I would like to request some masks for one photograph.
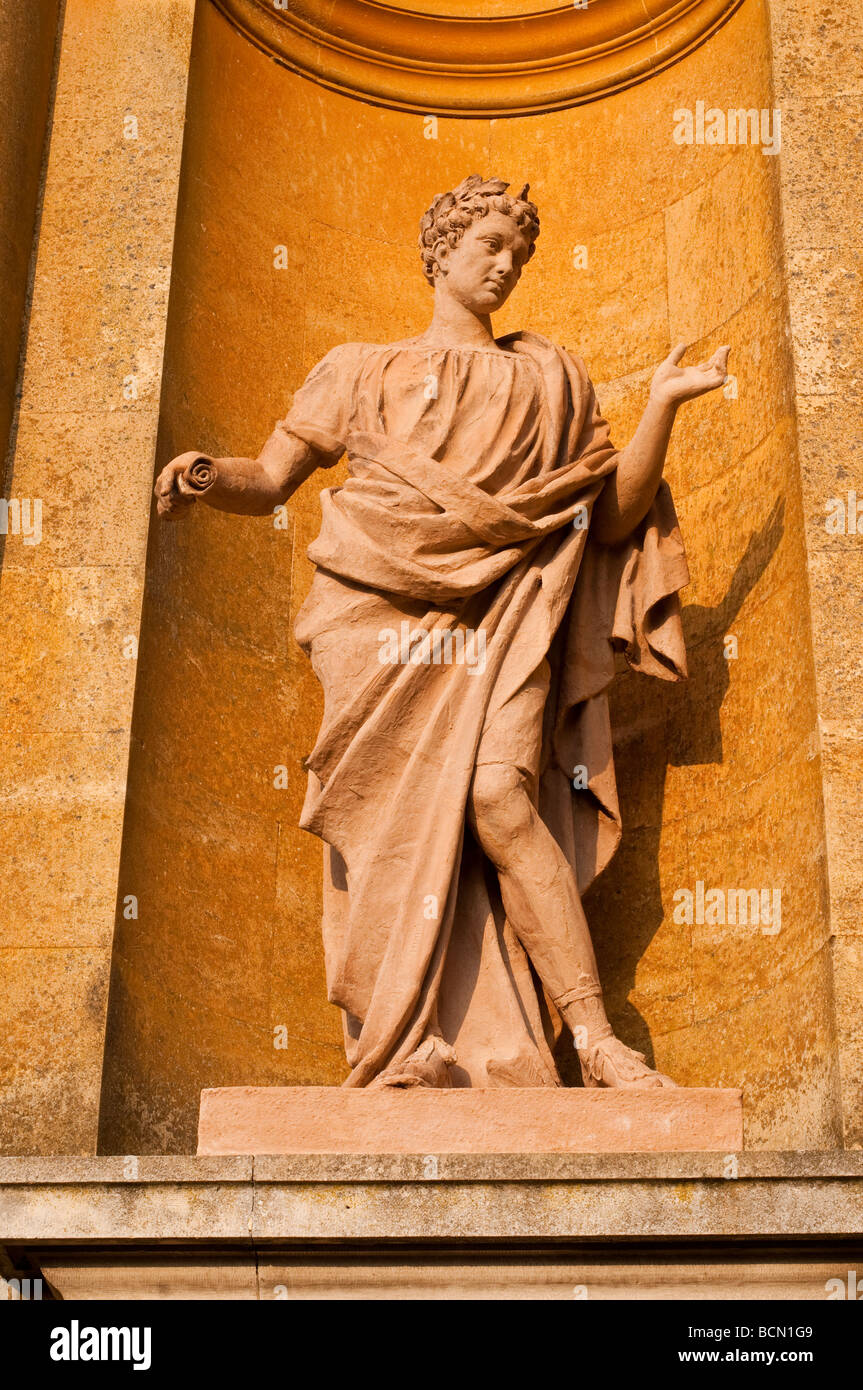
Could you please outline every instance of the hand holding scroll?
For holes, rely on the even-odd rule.
[[[194,451],[188,451],[171,460],[161,472],[153,489],[157,500],[157,511],[160,516],[177,516],[183,514],[199,496],[213,485],[216,475],[215,463],[210,459]]]

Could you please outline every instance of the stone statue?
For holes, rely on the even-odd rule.
[[[308,767],[308,789],[300,824],[325,842],[324,940],[329,998],[342,1009],[350,1086],[560,1086],[551,1048],[563,1022],[572,1030],[585,1086],[648,1088],[674,1085],[615,1035],[608,1021],[581,894],[612,857],[621,834],[607,702],[616,649],[638,670],[672,681],[687,674],[677,592],[689,581],[684,552],[662,466],[678,406],[726,382],[727,346],[698,366],[681,366],[685,345],[677,346],[655,371],[646,408],[631,443],[615,451],[582,360],[538,335],[523,331],[495,340],[490,317],[511,295],[535,249],[540,223],[526,186],[514,197],[504,181],[473,175],[435,200],[421,221],[420,253],[435,304],[430,326],[419,337],[387,345],[352,343],[337,346],[313,369],[256,460],[183,454],[163,468],[155,488],[160,515],[178,516],[196,502],[239,514],[271,515],[317,468],[331,468],[347,451],[348,481],[322,492],[322,530],[308,552],[317,572],[294,629],[324,689],[324,718]]]

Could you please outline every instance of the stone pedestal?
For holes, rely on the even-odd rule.
[[[338,1087],[235,1087],[203,1090],[201,1098],[198,1155],[331,1153],[354,1154],[382,1153],[584,1153],[733,1152],[743,1149],[742,1099],[740,1090],[681,1088],[646,1091],[554,1088],[522,1089],[346,1089]]]

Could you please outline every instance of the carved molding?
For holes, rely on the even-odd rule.
[[[437,0],[435,15],[407,7],[403,0],[384,5],[373,0],[289,0],[289,9],[277,9],[274,0],[210,0],[233,26],[280,64],[333,90],[400,110],[460,117],[482,117],[538,113],[592,101],[637,83],[675,62],[703,42],[739,7],[743,0],[591,0],[586,10],[570,2],[538,10],[539,0]]]

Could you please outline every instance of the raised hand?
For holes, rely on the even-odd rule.
[[[661,404],[675,406],[684,401],[695,398],[725,384],[727,377],[727,363],[730,350],[728,345],[719,347],[708,360],[695,365],[681,367],[679,364],[687,349],[687,344],[678,344],[659,366],[653,376],[650,392],[651,399]]]

